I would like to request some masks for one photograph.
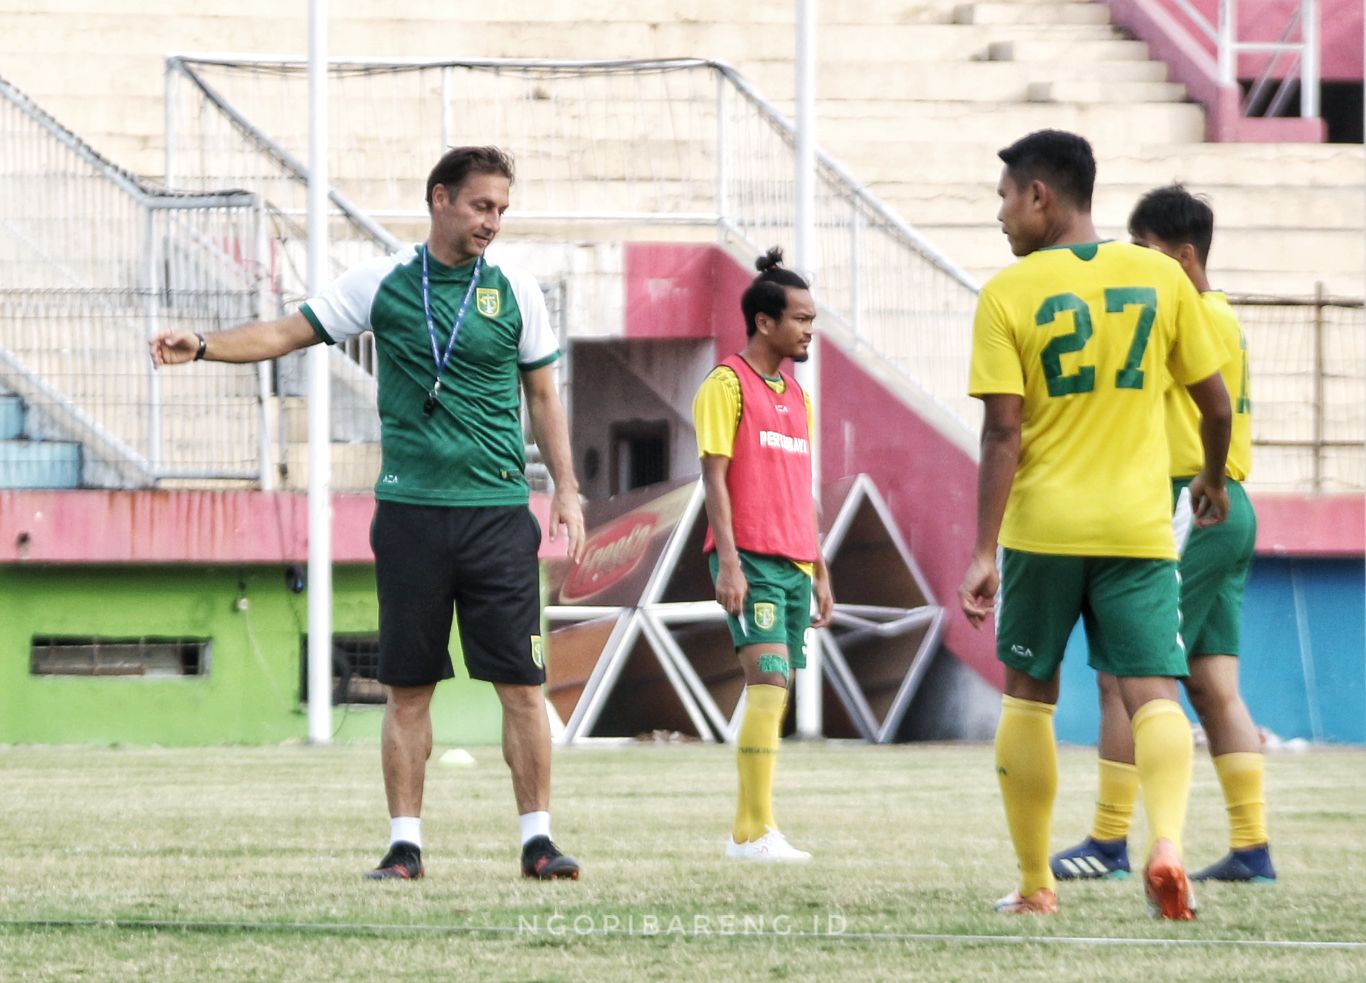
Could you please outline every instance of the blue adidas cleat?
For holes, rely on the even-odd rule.
[[[1055,877],[1060,880],[1087,879],[1127,879],[1131,873],[1126,840],[1100,841],[1088,836],[1081,844],[1053,855],[1050,859],[1050,867]]]
[[[1270,884],[1276,882],[1277,876],[1271,860],[1268,845],[1241,850],[1232,850],[1224,858],[1192,875],[1192,880]]]

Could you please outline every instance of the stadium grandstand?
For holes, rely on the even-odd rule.
[[[1261,724],[1286,737],[1366,744],[1362,562],[1366,549],[1366,198],[1363,194],[1361,4],[1344,1],[1221,4],[1208,0],[823,0],[818,9],[816,236],[808,273],[820,306],[820,479],[833,497],[826,524],[845,549],[840,583],[853,628],[832,637],[826,733],[878,741],[989,736],[1002,680],[988,640],[949,611],[972,539],[979,407],[964,394],[975,289],[1012,259],[996,220],[997,149],[1027,131],[1053,126],[1083,133],[1098,151],[1097,227],[1116,239],[1140,193],[1176,179],[1211,199],[1218,221],[1210,269],[1237,309],[1253,352],[1254,469],[1248,485],[1262,519],[1246,614],[1248,701]],[[40,7],[0,0],[0,582],[13,614],[0,622],[0,742],[264,743],[302,736],[307,388],[302,358],[153,374],[145,340],[168,326],[208,332],[293,310],[306,298],[307,24],[298,6],[260,0],[60,0]],[[794,239],[794,6],[787,2],[528,0],[396,8],[373,0],[333,0],[330,31],[330,273],[423,238],[425,170],[447,146],[497,143],[519,161],[513,204],[495,250],[537,274],[561,342],[576,468],[589,504],[669,498],[676,545],[651,554],[661,577],[615,607],[702,603],[710,587],[683,571],[698,504],[681,493],[699,474],[688,406],[699,380],[743,335],[736,302],[755,254]],[[370,741],[378,734],[373,577],[367,532],[379,463],[373,347],[366,339],[331,352],[336,735]],[[725,741],[734,699],[707,685],[700,634],[666,610],[644,613],[630,638],[565,622],[589,648],[615,644],[632,671],[677,694],[680,712],[664,721],[611,719],[632,710],[603,689],[590,726],[574,728],[593,694],[591,659],[555,706],[568,739],[674,728]],[[497,702],[460,678],[441,690],[438,741],[497,742]],[[104,676],[195,676],[194,689],[110,691]],[[1076,700],[1057,721],[1065,739],[1093,741],[1096,709]],[[528,439],[532,487],[544,494],[547,480]],[[1225,32],[1218,9],[1242,11],[1242,33]],[[1335,29],[1304,30],[1305,9]],[[872,567],[853,560],[856,545],[878,554]]]

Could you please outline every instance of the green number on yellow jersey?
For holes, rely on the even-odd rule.
[[[1076,372],[1068,374],[1062,371],[1060,356],[1081,351],[1093,336],[1093,323],[1089,307],[1080,297],[1071,293],[1052,295],[1042,303],[1036,314],[1036,325],[1043,327],[1052,323],[1061,312],[1072,312],[1074,329],[1071,333],[1053,338],[1040,354],[1049,396],[1054,397],[1091,392],[1095,386],[1095,366],[1080,366]],[[1116,372],[1115,387],[1123,389],[1143,389],[1145,375],[1141,366],[1156,315],[1157,298],[1155,289],[1146,287],[1107,288],[1104,293],[1107,314],[1123,313],[1131,305],[1139,308],[1134,334],[1124,366]]]

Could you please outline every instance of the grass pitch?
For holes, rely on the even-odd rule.
[[[415,883],[363,881],[387,844],[387,829],[376,747],[164,750],[0,747],[0,980],[866,980],[1357,981],[1366,977],[1366,752],[1327,750],[1268,756],[1269,815],[1279,885],[1204,885],[1195,924],[1159,923],[1146,917],[1140,881],[1064,883],[1056,919],[995,916],[990,902],[1014,887],[1014,866],[987,746],[786,744],[779,768],[777,814],[793,843],[816,854],[806,866],[745,866],[720,859],[733,808],[734,762],[729,748],[705,745],[576,748],[556,751],[554,835],[586,868],[582,881],[542,883],[519,878],[516,824],[507,774],[497,748],[475,749],[473,768],[430,767],[425,810],[427,879]],[[1193,868],[1215,859],[1227,849],[1222,801],[1208,757],[1198,756],[1185,851]],[[1064,748],[1054,847],[1072,844],[1088,829],[1095,776],[1093,751]],[[1142,819],[1130,842],[1141,857]]]

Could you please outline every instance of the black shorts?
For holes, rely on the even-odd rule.
[[[537,520],[525,506],[469,507],[437,507],[378,501],[371,530],[379,605],[380,649],[379,681],[390,686],[426,686],[454,676],[449,647],[453,611],[456,617],[465,664],[471,678],[490,682],[540,685],[545,679],[540,623],[539,551],[541,536]]]

